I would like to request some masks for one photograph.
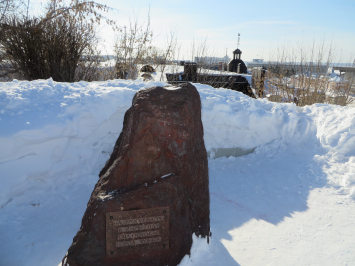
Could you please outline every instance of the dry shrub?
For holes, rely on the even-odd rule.
[[[266,68],[268,69],[265,84],[267,89],[267,93],[281,97],[273,97],[285,102],[293,102],[299,106],[310,105],[316,103],[326,103],[346,105],[352,102],[355,96],[351,89],[352,84],[354,84],[354,79],[350,80],[342,79],[342,82],[334,82],[331,77],[328,71],[333,65],[334,51],[333,47],[326,48],[324,42],[317,48],[314,41],[312,46],[307,48],[300,46],[296,49],[292,50],[281,49],[277,51],[276,60],[269,62]]]
[[[8,16],[4,18],[0,25],[0,49],[5,57],[3,61],[7,63],[7,67],[8,73],[3,69],[3,76],[9,73],[14,72],[21,77],[28,80],[53,78],[54,81],[71,82],[84,79],[89,80],[95,79],[98,62],[95,58],[97,41],[95,30],[95,25],[104,17],[96,10],[104,10],[105,7],[94,2],[80,1],[73,1],[69,6],[65,6],[62,1],[50,1],[45,14],[41,17],[29,17],[24,15]]]

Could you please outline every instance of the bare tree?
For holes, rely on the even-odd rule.
[[[116,36],[116,43],[114,48],[116,55],[116,78],[124,78],[133,79],[137,78],[139,70],[138,69],[138,64],[142,64],[144,60],[150,56],[154,50],[152,44],[153,33],[150,27],[150,18],[148,13],[148,18],[146,23],[140,23],[137,18],[130,21],[128,29],[126,25],[122,31],[121,29],[121,36]]]
[[[21,4],[21,2],[20,1],[10,0],[0,0],[0,22],[9,14],[13,14],[13,13]]]
[[[164,72],[167,66],[176,55],[179,49],[177,43],[176,32],[172,29],[167,37],[166,41],[162,46],[158,47],[153,45],[155,37],[151,28],[150,27],[150,16],[148,12],[148,16],[146,22],[140,23],[137,18],[130,20],[129,26],[121,29],[120,35],[116,37],[115,51],[116,55],[116,65],[115,69],[116,73],[116,78],[127,79],[134,79],[138,77],[140,69],[144,64],[148,64],[155,70],[161,72],[160,80],[164,80]],[[149,74],[143,74],[144,78]]]
[[[9,72],[17,72],[21,74],[23,78],[30,80],[47,78],[51,77],[57,81],[63,81],[70,82],[87,77],[94,77],[88,74],[93,68],[95,60],[95,49],[97,42],[95,27],[104,17],[99,11],[108,9],[104,6],[94,2],[82,1],[73,1],[69,6],[65,6],[62,1],[57,1],[53,0],[48,3],[45,14],[41,17],[28,17],[27,15],[5,16],[3,20],[0,24],[0,49],[5,56]],[[113,21],[107,20],[105,21],[112,25]]]

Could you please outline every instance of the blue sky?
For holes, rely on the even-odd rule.
[[[152,28],[156,37],[155,46],[164,46],[167,36],[172,29],[176,30],[176,35],[181,47],[181,57],[189,58],[193,41],[197,45],[207,38],[210,56],[224,56],[227,48],[229,57],[237,46],[238,33],[242,34],[239,47],[242,51],[242,59],[248,61],[254,58],[275,59],[278,52],[286,50],[290,53],[298,54],[297,47],[307,51],[314,41],[317,48],[324,42],[327,52],[331,44],[336,56],[332,61],[353,62],[355,58],[355,0],[339,0],[335,1],[303,0],[290,1],[268,0],[241,1],[225,0],[136,0],[132,1],[100,0],[98,2],[119,10],[109,15],[121,26],[128,25],[129,18],[133,19],[134,13],[141,22],[145,22],[149,9]],[[106,28],[101,30],[102,37],[106,40],[107,50],[109,52],[114,40],[112,32]]]

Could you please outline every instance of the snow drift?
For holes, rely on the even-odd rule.
[[[213,156],[214,149],[227,148],[256,149],[252,154],[238,158],[210,159],[211,227],[215,237],[209,248],[194,237],[196,254],[183,260],[182,265],[205,265],[203,259],[212,255],[217,264],[236,265],[236,258],[245,259],[247,265],[264,265],[263,258],[268,258],[266,253],[254,258],[251,254],[237,248],[241,246],[248,246],[248,239],[258,227],[254,220],[263,220],[273,225],[293,223],[292,230],[300,221],[295,218],[287,222],[296,212],[306,213],[311,221],[314,214],[305,212],[308,208],[320,209],[316,203],[320,201],[312,191],[322,183],[322,200],[329,198],[327,205],[340,203],[331,197],[333,191],[351,201],[355,199],[355,108],[323,104],[301,107],[290,104],[273,103],[263,99],[252,99],[238,92],[225,89],[216,89],[206,85],[194,84],[199,91],[202,103],[202,118],[206,148]],[[97,82],[58,83],[50,80],[0,82],[0,265],[58,265],[79,226],[89,196],[122,128],[124,112],[130,107],[135,92],[148,87],[167,85],[161,82],[152,82],[116,80]],[[351,214],[344,203],[340,209],[350,218],[345,224],[351,229],[343,228],[344,220],[334,223],[332,234],[322,231],[328,240],[313,242],[300,237],[301,243],[311,243],[307,250],[317,255],[316,259],[327,257],[314,252],[313,246],[331,245],[341,230],[355,230]],[[265,240],[276,236],[275,245],[281,247],[278,256],[287,256],[278,263],[273,258],[268,265],[297,265],[289,261],[288,250],[303,253],[303,248],[296,248],[280,241],[287,238],[290,227],[286,226],[284,236],[271,229]],[[343,253],[335,248],[326,251],[332,256],[328,266],[338,262]],[[250,242],[250,249],[259,245],[269,246],[259,237],[257,242]],[[308,234],[313,234],[318,225],[310,222]],[[307,263],[312,264],[320,262],[311,256]],[[350,250],[345,257],[344,263],[352,258]],[[338,247],[349,247],[352,243],[348,241]],[[22,254],[14,258],[13,254],[19,249]],[[259,233],[265,232],[264,227],[260,227]],[[325,222],[322,226],[330,230]],[[248,230],[248,224],[253,224],[252,228]]]
[[[45,187],[58,182],[67,182],[74,177],[77,170],[96,176],[112,151],[113,145],[122,128],[124,112],[130,107],[135,92],[148,87],[165,85],[160,82],[125,81],[119,80],[100,82],[57,83],[50,79],[33,81],[15,81],[7,83],[0,83],[0,147],[0,168],[1,174],[0,207],[15,197],[33,188]],[[205,143],[207,151],[218,148],[232,148],[253,149],[274,142],[278,145],[284,145],[288,143],[298,144],[316,136],[322,145],[332,156],[333,163],[326,168],[325,172],[338,172],[329,182],[354,197],[355,178],[353,164],[355,157],[355,109],[329,105],[314,105],[310,107],[299,108],[292,104],[282,104],[270,102],[265,99],[261,100],[252,99],[238,92],[225,89],[216,89],[206,85],[195,84],[201,96]],[[316,160],[327,160],[330,155],[325,155]],[[336,165],[340,162],[346,162],[339,170]]]

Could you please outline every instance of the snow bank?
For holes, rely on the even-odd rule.
[[[237,92],[196,84],[202,100],[202,117],[207,150],[239,148],[246,150],[255,148],[254,153],[247,156],[209,160],[211,208],[211,230],[213,234],[208,245],[206,239],[194,237],[190,256],[185,256],[180,265],[315,265],[344,265],[354,260],[353,240],[350,236],[355,234],[354,212],[355,186],[355,108],[321,104],[299,108],[292,104],[282,104],[252,99]],[[118,80],[99,82],[58,83],[51,80],[17,81],[0,84],[0,241],[0,265],[58,265],[71,243],[73,237],[79,228],[83,213],[99,173],[109,156],[122,127],[124,113],[130,107],[133,96],[140,89],[163,84],[159,82],[128,81]]]
[[[237,148],[250,149],[265,144],[269,143],[277,139],[287,143],[293,138],[296,133],[299,118],[296,106],[291,104],[276,104],[267,100],[255,100],[241,93],[226,89],[216,89],[206,85],[196,84],[200,94],[202,102],[202,118],[204,129],[204,136],[206,148],[209,152],[213,148]]]
[[[140,89],[164,84],[160,82],[152,82],[117,80],[99,82],[57,83],[50,79],[33,81],[16,81],[0,84],[0,160],[0,207],[12,200],[18,195],[22,195],[33,189],[38,190],[52,188],[83,175],[92,176],[94,180],[112,151],[115,142],[121,130],[125,111],[130,107],[133,96]],[[354,108],[326,105],[315,105],[311,107],[299,108],[292,104],[282,104],[252,99],[238,92],[225,89],[216,89],[206,85],[195,84],[201,96],[205,143],[208,151],[220,148],[262,149],[290,145],[307,145],[318,142],[328,152],[315,158],[324,165],[324,171],[330,175],[329,182],[338,187],[344,193],[355,196],[355,171],[354,167],[355,155],[355,118]]]
[[[68,125],[72,123],[79,125],[90,120],[91,127],[99,126],[103,121],[110,120],[110,116],[114,114],[121,117],[114,122],[118,126],[115,132],[120,132],[122,126],[121,122],[125,111],[129,108],[134,94],[140,89],[164,84],[160,82],[124,81],[120,80],[101,82],[56,83],[50,79],[30,82],[24,81],[17,81],[0,84],[0,124],[2,129],[0,133],[0,137],[8,137],[22,130],[41,129],[48,125]],[[255,101],[241,93],[225,89],[216,89],[206,85],[195,84],[201,95],[202,107],[202,119],[204,124],[206,149],[237,147],[247,149],[253,148],[280,138],[286,141],[293,137],[298,119],[295,105],[277,105],[266,100]],[[83,131],[82,127],[76,129]]]
[[[322,156],[316,156],[315,158],[319,163],[323,165],[323,170],[327,175],[329,183],[338,189],[339,194],[349,195],[355,200],[355,108],[341,107],[333,105],[314,105],[309,107],[305,107],[305,111],[313,120],[317,127],[317,137],[319,140],[322,147],[328,152]]]

